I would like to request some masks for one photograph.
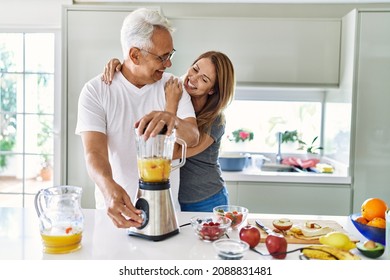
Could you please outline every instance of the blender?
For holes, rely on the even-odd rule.
[[[146,140],[136,132],[137,160],[139,175],[139,184],[135,201],[135,208],[142,210],[143,223],[138,227],[132,227],[128,229],[128,234],[132,236],[136,236],[155,241],[160,241],[179,233],[179,228],[171,192],[169,177],[171,172],[179,168],[185,164],[186,152],[186,142],[175,135],[175,131],[170,135],[165,135],[166,127],[157,135]],[[172,159],[175,143],[181,144],[181,158],[173,164]]]

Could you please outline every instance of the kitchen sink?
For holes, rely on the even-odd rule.
[[[273,163],[266,163],[261,167],[261,171],[270,172],[289,172],[308,173],[306,172],[315,173],[319,173],[314,169],[312,168],[302,169],[298,167],[288,165]]]
[[[266,163],[261,167],[261,171],[272,172],[298,172],[291,166],[282,164],[272,163]]]

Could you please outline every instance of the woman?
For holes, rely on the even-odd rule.
[[[229,200],[226,185],[222,177],[218,157],[222,138],[225,132],[225,120],[223,112],[233,99],[235,87],[235,77],[233,64],[225,54],[215,51],[210,51],[200,55],[194,62],[182,79],[183,86],[190,96],[195,110],[200,134],[200,140],[198,146],[187,149],[187,157],[185,165],[180,170],[179,202],[182,211],[201,212],[211,212],[215,206],[229,204]],[[166,84],[165,91],[167,104],[165,109],[175,114],[177,105],[181,92],[177,90],[178,86],[170,86]],[[120,69],[120,60],[114,59],[109,62],[102,79],[109,83],[115,71]],[[176,84],[171,81],[171,85]]]

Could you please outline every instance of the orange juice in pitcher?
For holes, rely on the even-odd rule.
[[[80,201],[82,190],[80,187],[70,186],[59,186],[40,190],[35,197],[35,206],[40,222],[40,230],[44,252],[52,254],[60,254],[73,252],[81,248],[81,244],[84,222],[84,218],[81,210]]]
[[[69,253],[77,250],[81,248],[82,230],[70,227],[68,227],[61,233],[41,232],[41,236],[44,249],[43,249],[45,253],[56,254]]]

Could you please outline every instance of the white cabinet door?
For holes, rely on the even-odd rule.
[[[262,213],[285,214],[301,214],[324,215],[346,215],[350,214],[351,208],[351,189],[350,185],[330,185],[308,184],[289,184],[267,183],[257,183],[239,182],[237,188],[238,197],[237,198],[237,204],[248,208],[250,212]]]
[[[358,212],[365,199],[372,197],[379,197],[390,203],[390,109],[390,10],[386,11],[364,11],[359,13],[358,19],[357,66],[355,79],[356,89],[355,95],[356,117],[356,128],[354,150],[354,211]]]
[[[237,205],[238,201],[238,193],[237,182],[226,182],[225,181],[226,185],[229,195],[229,204],[236,205]]]
[[[171,19],[177,30],[174,34],[174,43],[177,50],[172,68],[172,72],[176,74],[183,74],[200,53],[210,50],[217,50],[226,53],[231,59],[235,67],[237,81],[241,83],[325,85],[337,85],[339,81],[339,59],[341,28],[341,19],[309,19],[225,18],[175,18]]]

